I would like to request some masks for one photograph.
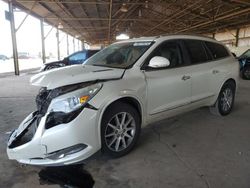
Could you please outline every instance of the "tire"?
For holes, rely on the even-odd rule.
[[[214,106],[210,107],[210,109],[211,113],[217,115],[224,116],[228,115],[231,111],[233,107],[234,104],[235,92],[236,87],[234,82],[230,81],[228,81],[222,87],[216,102]]]
[[[116,102],[109,107],[104,114],[102,119],[101,128],[102,151],[113,157],[120,157],[125,155],[131,151],[137,143],[140,133],[141,126],[140,123],[140,118],[139,114],[135,108],[128,104],[121,102]]]
[[[242,73],[242,78],[246,80],[250,80],[250,66],[247,66],[243,68]]]

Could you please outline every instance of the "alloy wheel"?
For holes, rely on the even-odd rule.
[[[244,75],[246,79],[250,79],[250,68],[249,68],[244,71]]]
[[[133,140],[135,136],[136,126],[135,120],[130,113],[126,112],[121,112],[116,114],[111,118],[106,127],[104,136],[107,147],[111,150],[117,152],[119,152],[125,149],[130,145]]]
[[[222,108],[222,109],[224,112],[228,112],[226,111],[230,110],[231,107],[233,102],[233,91],[229,88],[227,88],[223,91],[222,96],[221,102]]]

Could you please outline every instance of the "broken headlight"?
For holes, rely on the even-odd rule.
[[[49,128],[59,124],[66,123],[70,122],[72,120],[80,113],[83,108],[92,97],[94,97],[97,92],[101,89],[102,85],[101,83],[96,83],[98,84],[91,85],[86,87],[63,95],[53,99],[48,109],[49,114],[46,121],[46,128]]]

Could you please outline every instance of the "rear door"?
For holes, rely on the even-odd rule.
[[[186,50],[190,60],[192,69],[192,77],[191,98],[191,102],[196,102],[198,101],[207,99],[211,97],[215,94],[213,89],[212,82],[211,77],[212,79],[213,71],[212,57],[211,55],[204,44],[201,40],[186,39],[182,41],[185,49]]]
[[[212,64],[211,62],[210,65],[212,74],[211,79],[211,87],[213,91],[213,93],[218,94],[222,85],[225,80],[225,79],[229,73],[229,69],[230,70],[235,66],[235,62],[233,58],[233,61],[231,55],[224,46],[218,43],[213,42],[205,41],[205,44],[207,48],[210,52],[212,56],[213,60]],[[238,65],[237,63],[239,62],[236,62],[237,66]]]

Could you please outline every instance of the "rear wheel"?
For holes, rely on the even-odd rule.
[[[139,114],[135,108],[128,104],[120,102],[117,102],[108,108],[108,109],[104,114],[102,121],[101,129],[102,143],[102,150],[108,154],[114,157],[119,157],[125,155],[131,151],[135,145],[139,137],[140,131],[140,121]]]
[[[235,90],[235,83],[231,81],[227,81],[223,86],[220,92],[217,100],[214,106],[210,108],[211,113],[215,114],[216,115],[220,115],[224,116],[229,114],[230,113],[232,109],[234,104]]]
[[[242,78],[248,80],[250,80],[250,66],[245,67],[242,71]]]

